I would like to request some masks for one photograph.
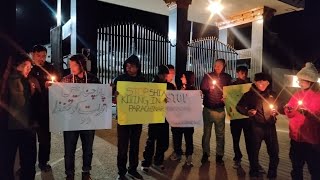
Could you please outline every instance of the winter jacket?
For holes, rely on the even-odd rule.
[[[312,144],[320,144],[320,103],[319,105],[320,99],[320,92],[315,92],[311,90],[302,90],[295,93],[289,101],[286,107],[290,107],[293,109],[289,112],[288,108],[285,108],[285,113],[290,119],[289,124],[290,134],[289,132],[290,138],[298,142],[304,142]],[[301,106],[309,112],[304,115],[297,111],[296,110],[298,106],[298,101],[301,100],[303,104]]]
[[[85,74],[87,75],[84,74],[83,78],[81,78],[76,75],[70,74],[62,78],[61,82],[64,83],[92,83],[101,84],[101,83],[98,78],[94,75],[90,73]]]
[[[276,122],[276,117],[272,116],[272,109],[270,109],[270,104],[273,104],[275,108],[276,107],[275,100],[275,95],[271,90],[267,88],[265,91],[261,92],[259,91],[255,85],[256,84],[252,84],[252,86],[249,91],[244,94],[241,98],[236,107],[237,111],[242,114],[249,117],[248,110],[253,109],[254,109],[258,112],[253,116],[249,118],[254,122],[257,124],[262,124],[260,125],[269,124],[275,124]]]
[[[210,72],[212,73],[205,74],[205,75],[202,80],[200,88],[204,96],[203,103],[205,107],[211,109],[224,108],[224,102],[222,101],[223,97],[223,87],[226,86],[231,85],[232,79],[230,75],[225,73],[217,74],[214,72]],[[215,80],[217,85],[213,85],[212,81]]]
[[[140,74],[136,76],[131,76],[126,73],[124,74],[122,74],[118,76],[113,80],[112,84],[113,90],[113,95],[116,90],[117,82],[119,81],[123,81],[138,82],[146,82],[146,80],[144,76]]]
[[[159,76],[155,76],[152,82],[157,83],[167,83],[167,90],[176,90],[176,86],[170,82],[162,81],[160,80]]]
[[[39,111],[39,107],[43,106],[40,95],[41,94],[41,90],[40,86],[38,82],[35,78],[31,77],[25,78],[20,74],[16,70],[8,77],[8,108],[9,116],[8,129],[14,130],[17,129],[30,129],[36,127],[38,123],[37,114]]]

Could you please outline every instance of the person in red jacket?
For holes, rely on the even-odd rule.
[[[289,155],[292,163],[292,167],[291,176],[293,180],[303,180],[303,167],[305,163],[307,163],[309,171],[313,180],[319,180],[320,178],[320,106],[319,104],[320,100],[320,88],[317,82],[319,76],[317,70],[312,63],[307,63],[305,67],[300,70],[297,74],[298,79],[301,90],[295,93],[291,98],[288,103],[285,107],[285,113],[290,120],[289,124],[291,143],[290,151]]]

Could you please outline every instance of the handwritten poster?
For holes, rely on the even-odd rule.
[[[50,128],[50,132],[56,132],[78,130],[110,129],[111,129],[112,125],[112,90],[109,85],[99,84],[92,84],[70,83],[54,83],[49,89],[49,106]]]
[[[225,107],[227,112],[227,116],[229,116],[230,120],[246,118],[248,117],[241,114],[236,110],[236,106],[239,101],[244,93],[248,92],[252,84],[250,83],[247,84],[236,85],[228,86],[224,86],[223,89],[223,95],[225,99]]]
[[[120,125],[139,124],[159,123],[163,123],[165,119],[165,101],[167,84],[163,83],[153,83],[131,82],[119,81],[117,84],[117,89],[118,93],[117,100],[117,104],[118,122]]]
[[[201,91],[197,90],[168,90],[166,94],[167,96],[167,107],[166,118],[170,125],[170,126],[175,127],[189,127],[202,126],[203,122],[202,111],[203,111],[202,104]]]

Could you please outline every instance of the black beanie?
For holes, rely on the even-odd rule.
[[[254,79],[254,81],[267,81],[271,83],[272,79],[270,75],[262,72],[260,73],[256,73]]]
[[[123,66],[124,71],[126,72],[126,64],[129,64],[127,63],[134,65],[138,68],[138,73],[141,72],[141,65],[139,59],[136,55],[133,54],[125,60]]]
[[[158,67],[158,74],[157,72],[158,75],[163,74],[169,74],[169,68],[165,65],[161,65],[159,66]]]

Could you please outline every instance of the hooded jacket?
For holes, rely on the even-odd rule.
[[[202,80],[200,88],[204,96],[203,101],[204,106],[207,108],[211,109],[224,108],[224,102],[222,101],[223,97],[223,87],[226,86],[231,85],[232,79],[230,75],[226,73],[224,73],[218,74],[214,72],[210,72],[212,73],[205,74],[205,75]],[[217,82],[216,85],[213,85],[212,82],[214,80]]]
[[[269,105],[272,104],[276,107],[275,102],[275,98],[274,94],[269,87],[264,91],[262,92],[258,90],[255,84],[252,84],[252,86],[249,91],[244,94],[241,98],[236,107],[237,111],[242,114],[246,116],[250,116],[249,115],[247,110],[254,109],[258,112],[253,116],[249,117],[250,119],[257,124],[275,124],[276,122],[276,117],[272,116],[272,110],[271,110]]]
[[[289,101],[286,106],[292,108],[292,112],[287,109],[289,108],[285,108],[285,113],[290,120],[289,122],[290,138],[298,142],[303,142],[320,145],[320,104],[319,106],[320,98],[320,91],[316,92],[309,89],[310,90],[302,90],[295,93]],[[301,106],[311,114],[304,115],[295,110],[299,107],[298,102],[300,99],[303,103]]]

